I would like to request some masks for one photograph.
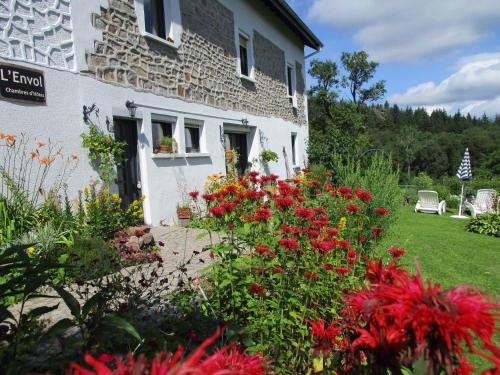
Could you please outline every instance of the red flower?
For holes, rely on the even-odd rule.
[[[300,218],[304,220],[311,219],[314,214],[314,210],[310,208],[301,207],[297,207],[295,210],[296,215]]]
[[[318,275],[318,273],[316,272],[306,271],[305,274],[306,278],[309,279],[317,279]]]
[[[260,255],[262,256],[266,254],[267,253],[273,253],[273,250],[271,248],[263,246],[258,246],[255,248],[255,252]]]
[[[255,212],[254,219],[257,221],[266,221],[270,219],[271,215],[271,214],[270,210],[266,208],[261,208],[263,209],[256,209]]]
[[[379,236],[384,230],[385,229],[381,228],[374,227],[371,229],[372,235],[372,239],[376,240]]]
[[[278,241],[278,242],[280,245],[288,249],[292,249],[297,248],[299,244],[298,243],[295,239],[291,238],[283,238]]]
[[[358,189],[356,193],[357,193],[358,198],[364,202],[367,203],[372,200],[373,196],[371,192],[369,191],[364,191],[360,189]]]
[[[261,285],[256,283],[252,283],[248,288],[248,289],[251,294],[255,294],[259,296],[264,296],[266,291],[264,287]]]
[[[311,326],[311,334],[316,340],[321,341],[326,340],[332,344],[336,344],[337,342],[336,337],[342,334],[341,329],[337,327],[339,322],[335,321],[331,322],[325,330],[325,323],[322,319],[315,322],[310,320],[306,320]]]
[[[210,207],[208,210],[208,212],[214,216],[218,217],[224,215],[226,210],[225,209],[223,206],[213,206],[215,207]]]
[[[215,196],[214,194],[204,194],[203,193],[202,198],[208,202],[210,201],[214,201],[216,197]]]
[[[273,268],[273,272],[276,273],[282,273],[283,271],[282,267],[280,266],[276,266]]]
[[[330,264],[324,264],[323,267],[324,270],[329,271],[333,270],[334,268],[334,266]]]
[[[346,208],[348,212],[355,213],[356,213],[360,210],[360,206],[353,204],[349,203]]]
[[[197,200],[198,196],[199,196],[199,192],[197,191],[191,191],[193,192],[189,192],[189,196],[192,198],[194,199],[192,200]]]
[[[160,242],[159,240],[158,245],[161,247],[165,246],[165,245],[161,240]]]
[[[327,228],[327,233],[331,236],[337,236],[339,234],[339,230],[335,228],[329,228],[328,230]]]
[[[349,272],[349,268],[347,267],[342,266],[338,266],[336,267],[335,268],[335,272],[340,276],[346,276]]]
[[[375,208],[374,210],[376,214],[383,217],[384,216],[391,213],[390,212],[388,209],[384,208]]]
[[[399,248],[394,247],[390,247],[388,250],[388,251],[394,258],[398,258],[405,254],[406,252],[406,250]]]
[[[292,197],[286,196],[288,197],[280,198],[276,198],[276,200],[275,200],[277,208],[281,210],[285,210],[292,206],[294,203],[294,201]]]
[[[232,222],[228,224],[228,229],[232,231],[234,228],[234,222],[233,224]]]

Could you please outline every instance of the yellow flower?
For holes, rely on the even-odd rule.
[[[339,230],[341,231],[346,228],[347,219],[345,217],[341,217],[341,219],[339,221]]]
[[[84,194],[87,195],[89,194],[89,190],[88,187],[85,187],[84,190]]]
[[[112,198],[113,200],[118,201],[119,199],[119,195],[115,193],[116,194],[112,194]]]
[[[35,248],[33,247],[28,247],[26,251],[27,251],[27,253],[31,255],[32,254],[35,252]]]

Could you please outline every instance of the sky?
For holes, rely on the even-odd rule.
[[[324,44],[324,49],[313,58],[339,60],[341,53],[363,50],[367,51],[371,59],[380,63],[374,80],[385,79],[387,92],[385,100],[403,107],[423,107],[431,111],[435,108],[444,108],[449,113],[461,112],[481,116],[485,113],[490,117],[500,112],[500,0],[287,0],[293,8]]]

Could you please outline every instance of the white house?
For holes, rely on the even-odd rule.
[[[265,172],[287,177],[287,168],[302,167],[306,161],[306,141],[308,134],[304,47],[320,50],[322,43],[283,0],[0,0],[0,132],[16,134],[24,133],[36,139],[60,142],[65,153],[78,155],[80,161],[69,182],[69,193],[73,195],[98,177],[81,143],[80,134],[87,131],[83,109],[97,108],[101,127],[127,143],[127,162],[119,169],[114,188],[126,202],[143,194],[145,223],[171,222],[175,216],[175,207],[180,198],[178,185],[201,190],[207,175],[226,171],[225,150],[236,149],[239,154],[239,170],[243,172],[262,150],[274,150],[279,156],[279,162],[271,162]],[[158,153],[161,136],[172,136],[179,146],[175,153]],[[89,116],[95,118],[95,110]]]

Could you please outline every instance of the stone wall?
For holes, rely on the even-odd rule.
[[[0,57],[8,58],[68,70],[74,70],[74,48],[70,7],[70,0],[0,0]]]
[[[285,80],[285,54],[281,49],[255,30],[253,36],[255,68],[255,83],[243,80],[237,76],[236,44],[234,38],[234,17],[231,11],[215,0],[180,0],[183,33],[180,47],[176,49],[141,35],[134,9],[134,0],[108,0],[108,7],[101,9],[101,14],[93,14],[93,26],[103,32],[103,39],[95,42],[95,50],[87,53],[88,73],[101,80],[165,96],[176,97],[225,109],[241,111],[257,115],[282,118],[300,125],[305,125],[303,77],[297,68],[297,81],[298,108],[294,109],[290,98],[288,98]]]

